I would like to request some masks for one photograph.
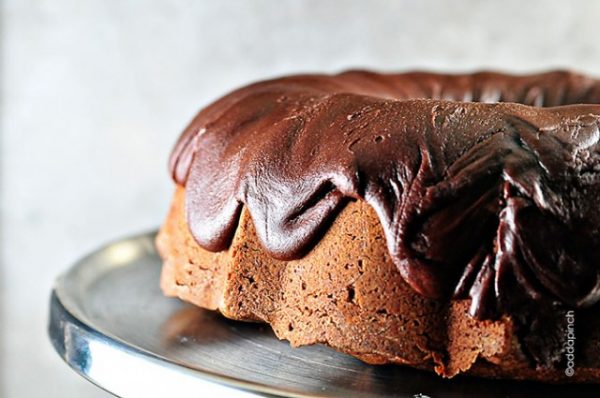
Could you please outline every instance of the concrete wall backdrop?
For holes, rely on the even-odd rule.
[[[258,79],[294,72],[321,71],[332,72],[359,67],[393,70],[423,68],[448,71],[466,71],[485,68],[528,71],[567,67],[600,75],[600,44],[597,37],[600,2],[594,1],[342,1],[152,1],[6,0],[2,3],[1,60],[1,272],[0,397],[98,397],[106,395],[68,370],[53,352],[46,336],[48,298],[54,277],[82,255],[107,240],[157,226],[165,214],[172,188],[166,169],[166,158],[181,129],[200,107],[236,86]]]

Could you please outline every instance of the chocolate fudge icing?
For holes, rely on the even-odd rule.
[[[329,224],[348,201],[363,199],[375,209],[384,230],[389,251],[404,280],[419,293],[432,298],[471,298],[471,315],[482,320],[510,314],[516,322],[525,351],[540,367],[557,363],[563,351],[562,322],[566,310],[592,308],[600,299],[600,104],[600,85],[600,81],[568,72],[515,76],[489,72],[461,75],[424,73],[382,74],[354,70],[337,75],[309,75],[288,77],[257,83],[231,93],[200,112],[180,138],[169,161],[174,180],[186,188],[186,209],[190,231],[201,247],[215,252],[226,249],[233,238],[242,206],[247,206],[263,246],[274,257],[285,260],[302,257],[326,231]]]

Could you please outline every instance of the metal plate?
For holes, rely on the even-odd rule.
[[[399,366],[371,366],[323,346],[291,348],[287,342],[278,340],[266,325],[229,321],[217,315],[162,296],[158,284],[161,262],[154,247],[154,233],[148,233],[108,245],[89,255],[58,279],[52,296],[49,332],[54,348],[74,370],[106,390],[123,397],[163,397],[167,396],[210,397],[271,395],[297,397],[519,397],[542,396],[550,397],[579,396],[600,396],[600,387],[592,385],[555,386],[537,383],[500,381],[463,377],[446,380],[429,373]]]

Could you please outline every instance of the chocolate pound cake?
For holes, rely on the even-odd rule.
[[[171,209],[156,241],[164,263],[161,284],[164,293],[239,320],[270,323],[277,336],[296,346],[323,343],[373,364],[395,363],[431,370],[447,378],[462,373],[491,377],[564,382],[600,382],[600,137],[600,81],[564,71],[518,77],[493,73],[450,75],[426,73],[383,74],[355,71],[334,75],[301,75],[260,82],[235,91],[202,110],[180,137],[169,162],[176,187]]]

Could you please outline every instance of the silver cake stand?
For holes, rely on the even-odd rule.
[[[76,372],[105,390],[122,397],[246,397],[253,396],[324,397],[529,397],[600,396],[600,386],[554,386],[536,383],[497,381],[466,377],[444,380],[434,375],[400,366],[371,366],[323,346],[291,348],[287,342],[278,340],[268,326],[230,321],[217,315],[162,296],[158,286],[161,263],[153,243],[155,233],[148,233],[109,244],[84,258],[57,280],[51,299],[49,333],[56,351]]]

